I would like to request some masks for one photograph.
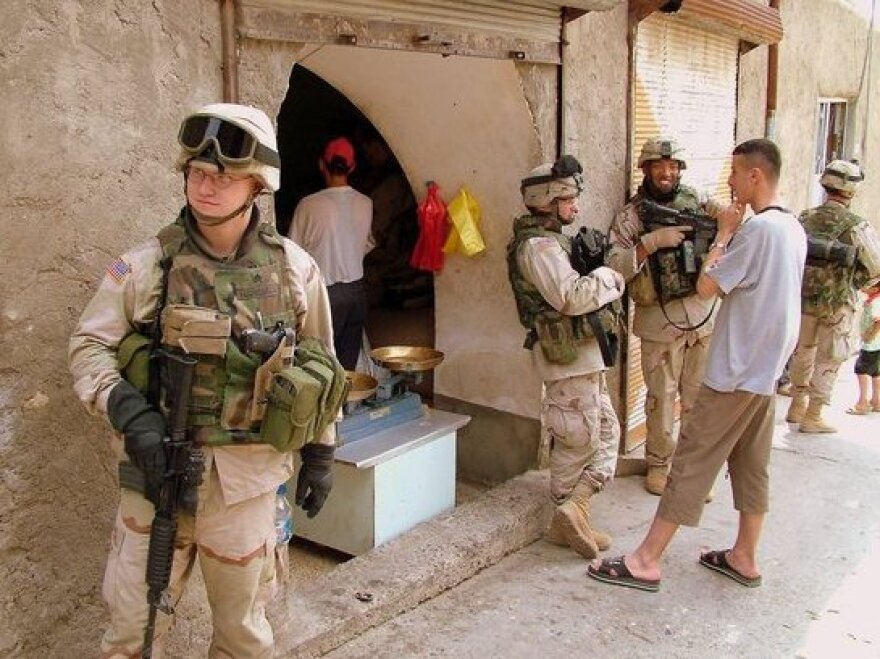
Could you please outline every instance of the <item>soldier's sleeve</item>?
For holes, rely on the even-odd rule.
[[[106,414],[107,397],[110,391],[121,378],[117,357],[118,344],[128,335],[148,326],[152,321],[161,288],[161,270],[158,265],[161,253],[158,241],[154,239],[124,254],[109,264],[97,291],[83,312],[69,342],[68,361],[76,393],[92,414]]]
[[[621,274],[626,281],[630,281],[641,269],[644,264],[638,264],[637,260],[636,249],[643,227],[633,204],[628,204],[617,213],[610,228],[609,235],[610,249],[606,260],[609,266]]]
[[[293,287],[297,292],[297,325],[295,329],[298,337],[315,337],[321,339],[328,349],[335,354],[331,313],[328,293],[319,269],[313,258],[304,250],[290,240],[283,240],[289,275],[292,279]],[[331,424],[317,443],[332,445],[336,442],[335,424]]]
[[[540,237],[530,239],[524,243],[520,255],[520,263],[524,276],[533,284],[548,303],[559,312],[568,315],[579,315],[596,310],[622,296],[626,282],[619,273],[608,267],[599,267],[587,275],[581,276],[573,269],[565,252],[555,239]]]

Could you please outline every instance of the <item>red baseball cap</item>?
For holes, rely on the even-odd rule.
[[[339,137],[329,142],[326,146],[323,155],[323,161],[329,165],[335,157],[342,158],[349,170],[353,168],[355,164],[355,152],[352,144],[346,137]]]

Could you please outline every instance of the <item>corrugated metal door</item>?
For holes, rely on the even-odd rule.
[[[519,36],[525,38],[555,42],[559,40],[561,23],[561,9],[557,3],[537,0],[479,0],[475,2],[458,0],[433,0],[429,2],[415,2],[408,0],[339,0],[330,3],[325,0],[250,0],[245,4],[280,7],[299,13],[318,14],[357,18],[377,21],[436,24],[476,31],[500,33]]]
[[[632,171],[632,193],[643,179],[636,160],[644,140],[660,135],[668,135],[677,139],[686,149],[688,167],[684,174],[684,182],[725,202],[729,200],[727,181],[730,169],[730,154],[735,144],[738,38],[717,34],[689,25],[677,17],[656,13],[638,24],[635,46],[635,71],[633,95],[633,133],[631,137]],[[645,439],[644,412],[645,389],[640,362],[640,341],[631,336],[628,358],[627,416],[625,450],[629,451]]]

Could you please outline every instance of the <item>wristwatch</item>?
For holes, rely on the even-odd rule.
[[[727,242],[716,242],[718,241],[711,243],[709,250],[710,251],[717,248],[720,248],[722,252],[726,251]]]

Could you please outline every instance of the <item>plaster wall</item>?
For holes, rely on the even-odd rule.
[[[783,155],[782,190],[791,208],[798,211],[809,206],[818,99],[833,97],[850,100],[850,111],[856,114],[848,144],[864,142],[864,149],[860,155],[852,148],[847,150],[846,157],[858,157],[869,176],[852,204],[854,210],[871,220],[875,227],[880,227],[880,220],[874,211],[880,203],[880,186],[872,183],[870,177],[880,166],[880,122],[875,118],[880,104],[880,49],[875,29],[870,84],[866,83],[859,99],[859,90],[867,43],[871,0],[844,2],[840,0],[782,0],[780,7],[785,33],[779,47],[779,79],[777,139]]]
[[[176,132],[182,112],[220,97],[219,13],[216,1],[178,2],[171,0],[5,0],[0,11],[0,84],[5,91],[0,111],[0,147],[7,163],[0,173],[0,213],[0,452],[0,655],[14,657],[94,656],[106,615],[99,591],[118,491],[105,422],[89,417],[74,395],[66,362],[67,341],[76,321],[108,263],[119,253],[149,236],[174,217],[182,201],[181,181],[171,168],[176,154]]]

